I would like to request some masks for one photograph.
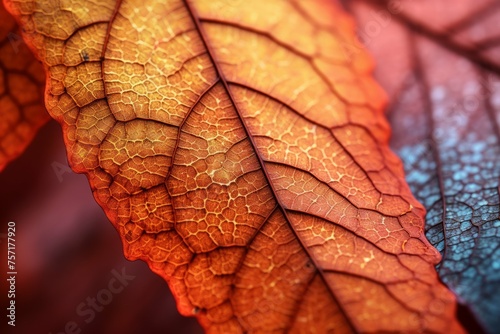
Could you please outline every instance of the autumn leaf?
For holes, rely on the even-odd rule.
[[[405,182],[401,162],[388,148],[389,129],[383,114],[385,97],[371,77],[372,63],[364,51],[348,56],[342,46],[354,38],[354,22],[330,1],[267,1],[171,1],[167,2],[91,1],[58,2],[7,1],[7,6],[25,31],[25,38],[47,71],[46,105],[52,117],[61,123],[72,169],[88,176],[94,195],[122,237],[127,258],[146,260],[153,270],[168,281],[183,315],[195,315],[208,332],[286,331],[297,332],[463,332],[455,317],[455,297],[439,282],[434,267],[440,260],[439,254],[424,237],[423,207],[413,198]]]
[[[0,171],[2,171],[9,162],[19,156],[29,144],[40,127],[46,123],[49,117],[43,105],[43,89],[45,80],[42,66],[38,63],[24,43],[14,20],[0,2],[0,125]]]
[[[361,37],[377,59],[379,66],[377,77],[391,95],[390,118],[394,132],[391,145],[404,161],[408,181],[413,192],[428,210],[426,232],[430,241],[442,254],[443,258],[438,267],[439,276],[458,296],[460,301],[469,307],[477,319],[492,334],[500,329],[500,238],[500,200],[499,195],[500,163],[499,132],[500,108],[500,72],[499,51],[500,31],[498,27],[500,8],[498,1],[462,1],[451,7],[445,2],[403,2],[397,7],[386,2],[355,1],[352,8],[358,16]]]

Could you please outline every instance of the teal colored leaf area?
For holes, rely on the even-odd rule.
[[[452,7],[448,1],[367,1],[357,0],[346,3],[358,21],[360,39],[376,58],[376,77],[389,94],[388,116],[393,130],[391,145],[403,161],[408,181],[414,195],[427,208],[426,233],[429,240],[442,253],[442,260],[437,269],[442,280],[458,297],[459,302],[467,308],[486,333],[500,333],[500,60],[500,1],[465,0],[454,2]]]

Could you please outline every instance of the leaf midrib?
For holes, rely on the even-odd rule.
[[[287,214],[285,206],[277,195],[273,184],[267,171],[262,157],[244,119],[243,119],[233,96],[230,90],[229,85],[220,67],[215,58],[213,50],[211,48],[204,30],[201,25],[200,20],[188,0],[183,0],[184,3],[200,35],[202,41],[213,64],[215,70],[219,77],[220,82],[222,83],[235,109],[237,115],[240,121],[254,151],[264,175],[278,206],[281,212],[288,223],[290,229],[308,257],[313,263],[319,275],[336,304],[346,320],[347,323],[353,332],[357,332],[356,328],[352,321],[327,282],[324,272],[317,262],[317,261],[309,252],[302,239],[301,239]],[[293,325],[293,319],[291,319],[290,327]],[[261,225],[258,230],[262,229]]]

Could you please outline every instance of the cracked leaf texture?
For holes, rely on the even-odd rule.
[[[368,44],[378,61],[380,83],[393,94],[390,118],[394,131],[392,146],[402,159],[407,173],[407,181],[416,197],[428,208],[426,234],[430,241],[441,253],[443,258],[438,268],[439,276],[457,295],[463,304],[468,306],[481,324],[491,333],[497,333],[500,327],[500,205],[500,57],[500,30],[498,24],[500,17],[500,2],[492,0],[462,0],[451,11],[444,1],[423,1],[416,5],[406,4],[387,26],[387,30]],[[363,27],[372,19],[371,12],[387,9],[387,2],[366,2],[371,5],[358,3],[354,8]],[[389,44],[398,46],[397,50],[386,51]],[[385,76],[389,69],[396,69],[391,76]]]
[[[4,169],[10,161],[18,157],[30,143],[39,128],[48,121],[49,116],[43,105],[43,90],[45,79],[43,68],[35,58],[22,39],[15,21],[0,1],[0,125],[0,172]]]
[[[146,260],[154,272],[166,279],[177,299],[179,311],[186,315],[195,315],[208,332],[232,333],[249,332],[343,333],[362,332],[462,332],[454,317],[456,299],[439,283],[434,267],[441,257],[423,236],[423,208],[416,202],[405,183],[401,163],[388,148],[389,129],[382,112],[386,98],[371,77],[372,63],[364,52],[349,60],[342,47],[354,37],[353,21],[330,1],[177,1],[8,1],[9,8],[25,28],[30,45],[46,66],[48,77],[46,103],[51,115],[62,124],[71,168],[88,175],[95,197],[121,235],[127,258]]]

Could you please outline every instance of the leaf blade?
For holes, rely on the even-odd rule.
[[[290,21],[277,17],[287,32],[298,22],[323,36],[317,45],[287,39],[286,34],[264,34],[269,21],[262,20],[262,29],[238,24],[230,11],[215,11],[213,2],[173,2],[136,8],[132,2],[109,2],[102,11],[85,2],[88,11],[74,12],[75,31],[41,28],[40,38],[32,40],[35,51],[56,56],[44,59],[52,80],[47,98],[50,113],[63,124],[71,167],[88,175],[96,198],[124,239],[124,250],[128,257],[145,259],[156,273],[167,279],[178,300],[179,309],[185,314],[196,315],[208,331],[238,332],[248,330],[291,331],[334,329],[335,322],[314,323],[317,311],[314,297],[299,307],[304,291],[328,291],[329,312],[342,321],[341,332],[443,330],[451,324],[459,332],[461,327],[453,320],[454,299],[437,280],[432,266],[439,258],[423,235],[422,209],[404,185],[401,164],[387,146],[387,125],[380,110],[384,102],[376,85],[368,75],[371,63],[365,54],[357,56],[352,64],[336,64],[337,59],[329,59],[326,47],[337,46],[344,35],[352,34],[352,23],[339,9],[319,0],[316,7],[300,2],[270,2],[280,10],[272,11],[265,2],[259,3],[267,15],[283,12],[295,18]],[[21,22],[50,20],[64,14],[54,7],[51,16],[21,16]],[[338,21],[338,37],[328,21],[323,11],[335,14]],[[281,84],[287,71],[294,71],[293,82]],[[232,13],[250,11],[241,1]],[[418,287],[420,295],[405,301],[406,295]],[[89,37],[102,49],[89,48]],[[326,76],[344,68],[333,80]],[[335,110],[326,118],[321,109]],[[372,263],[374,252],[383,257]],[[334,242],[336,232],[344,237]],[[142,47],[130,47],[133,40]],[[356,249],[358,243],[363,245],[363,252]],[[314,233],[326,234],[318,240]],[[359,295],[351,293],[355,286]]]
[[[401,63],[398,77],[379,76],[385,87],[392,91],[394,100],[390,115],[394,133],[391,145],[402,158],[407,172],[407,180],[414,193],[428,210],[426,232],[430,242],[442,252],[443,259],[438,268],[440,276],[466,306],[470,308],[479,322],[493,333],[498,327],[498,307],[494,301],[500,293],[496,262],[498,258],[498,242],[494,236],[498,231],[498,180],[499,176],[498,145],[499,140],[497,104],[499,63],[494,56],[498,51],[492,43],[490,48],[480,46],[483,40],[493,41],[499,32],[491,23],[500,13],[497,2],[484,1],[480,2],[464,1],[446,17],[440,14],[445,10],[440,2],[419,6],[420,16],[416,17],[410,3],[400,9],[402,13],[393,13],[388,30],[373,38],[368,47],[373,50],[385,72],[392,66],[381,46],[389,36],[399,36],[391,41],[394,45],[402,45],[394,55],[403,55],[398,59],[391,57],[393,63]],[[389,8],[384,1],[381,6],[359,9],[361,22],[366,22],[370,11],[377,12]]]
[[[10,162],[22,154],[33,138],[40,127],[48,121],[49,117],[43,105],[44,72],[42,67],[36,60],[23,42],[20,32],[14,20],[7,12],[2,4],[0,4],[0,20],[3,24],[0,30],[0,172],[4,169]]]

